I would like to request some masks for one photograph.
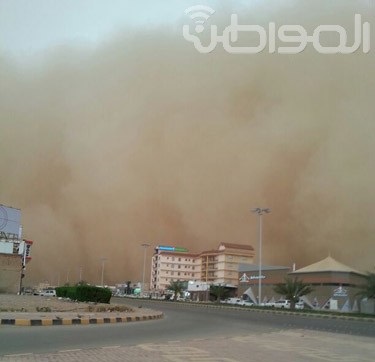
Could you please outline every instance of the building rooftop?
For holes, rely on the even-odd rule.
[[[247,244],[243,244],[229,243],[224,242],[220,243],[217,249],[206,250],[201,252],[200,255],[216,253],[217,254],[222,253],[227,249],[243,250],[250,251],[254,251],[254,249],[251,245]]]
[[[251,245],[247,244],[241,244],[231,243],[223,242],[219,244],[219,250],[221,246],[222,247],[230,249],[234,249],[249,250],[254,250],[254,249]]]
[[[318,272],[339,272],[354,273],[362,275],[364,275],[364,273],[358,271],[350,267],[339,262],[330,256],[328,256],[328,257],[320,261],[307,266],[303,268],[297,270],[289,274],[311,273]]]

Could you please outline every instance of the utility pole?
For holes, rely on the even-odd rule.
[[[101,286],[104,287],[104,271],[105,263],[107,259],[103,257],[99,260],[101,260]]]
[[[258,270],[258,304],[259,306],[262,302],[261,298],[262,292],[262,217],[263,215],[271,212],[271,209],[267,208],[253,208],[255,209],[250,210],[258,215],[258,229],[259,247]]]
[[[144,249],[143,265],[142,282],[141,290],[141,294],[142,296],[144,292],[145,276],[145,272],[146,260],[146,256],[147,248],[151,245],[147,243],[140,244]]]

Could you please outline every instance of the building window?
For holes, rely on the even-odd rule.
[[[181,261],[181,258],[178,258],[178,261]]]
[[[178,269],[182,268],[181,267],[181,265],[178,265]]]

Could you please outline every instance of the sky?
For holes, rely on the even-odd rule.
[[[106,258],[105,278],[108,284],[142,280],[143,244],[181,246],[195,252],[216,248],[220,242],[250,244],[258,251],[257,220],[251,209],[255,207],[269,207],[273,211],[264,217],[263,263],[302,267],[330,256],[361,271],[373,270],[375,252],[373,215],[375,210],[374,171],[374,52],[328,55],[318,54],[311,45],[298,55],[260,54],[233,55],[219,47],[209,54],[200,54],[182,35],[182,24],[194,24],[183,12],[196,1],[90,1],[80,0],[42,1],[0,0],[0,166],[3,171],[0,181],[0,203],[21,209],[24,236],[35,241],[25,283],[76,281],[81,269],[85,280],[97,284],[101,278],[101,259]],[[358,13],[371,24],[371,36],[374,37],[374,5],[367,1],[220,1],[203,2],[217,11],[206,23],[222,29],[228,25],[231,13],[238,13],[243,23],[266,25],[272,21],[278,24],[301,24],[310,34],[320,24],[339,24],[348,29],[348,42],[353,41],[354,14]],[[210,33],[202,33],[205,43]]]
[[[4,51],[11,54],[18,59],[27,58],[59,44],[76,44],[89,47],[95,46],[128,27],[150,27],[168,23],[172,23],[183,16],[183,11],[188,7],[196,4],[196,2],[183,0],[182,1],[164,0],[156,2],[151,0],[132,1],[124,0],[65,0],[61,1],[57,0],[0,0],[0,48]],[[207,1],[206,5],[215,6],[218,1]]]

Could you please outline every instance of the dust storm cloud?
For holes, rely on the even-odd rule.
[[[118,34],[94,49],[67,46],[56,47],[28,66],[18,66],[4,55],[0,58],[0,120],[1,156],[0,203],[21,208],[25,237],[35,240],[27,277],[29,281],[49,280],[53,283],[77,280],[82,265],[84,279],[94,283],[100,282],[101,258],[106,257],[105,278],[107,283],[141,279],[143,256],[141,243],[177,245],[196,252],[212,248],[222,241],[251,244],[257,249],[256,218],[250,211],[254,206],[272,207],[272,213],[264,218],[264,263],[303,266],[330,255],[360,270],[373,269],[375,249],[374,134],[374,55],[358,52],[352,55],[319,55],[311,48],[297,55],[262,54],[235,56],[218,49],[207,55],[200,54],[183,39],[179,25],[140,30],[132,29]],[[312,29],[321,23],[337,22],[352,30],[356,11],[373,20],[375,12],[363,2],[343,2],[330,8],[317,8],[312,4],[301,7],[288,3],[270,10],[260,5],[240,14],[253,23],[261,22],[298,23]]]

